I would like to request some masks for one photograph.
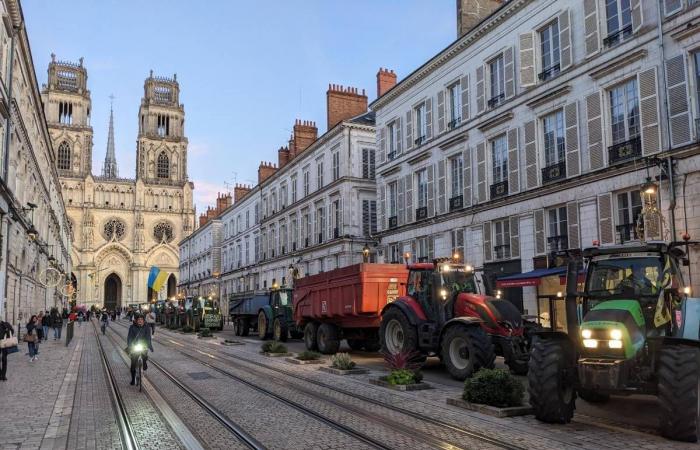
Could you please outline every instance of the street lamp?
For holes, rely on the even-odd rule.
[[[365,244],[362,250],[363,260],[363,262],[367,263],[369,262],[370,250],[370,249],[367,244]]]
[[[411,256],[411,253],[409,252],[405,252],[403,256],[404,258],[405,263],[408,264],[410,260]]]

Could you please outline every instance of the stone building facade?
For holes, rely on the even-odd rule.
[[[53,145],[57,152],[56,165],[61,179],[61,190],[67,209],[69,224],[74,240],[72,255],[72,277],[78,293],[77,304],[105,306],[111,308],[175,295],[178,277],[179,257],[178,242],[194,230],[193,185],[187,178],[187,139],[184,133],[184,107],[179,101],[180,87],[176,78],[155,77],[152,72],[144,83],[144,92],[138,114],[139,128],[136,152],[136,179],[119,178],[115,159],[113,121],[110,115],[108,146],[101,176],[92,174],[92,126],[90,122],[91,100],[87,82],[87,71],[81,59],[79,64],[57,61],[53,55],[48,70],[48,79],[42,93],[46,117]],[[152,293],[147,285],[149,270],[153,265],[171,274],[162,292]]]
[[[700,177],[699,166],[700,72],[700,9],[697,1],[586,0],[512,0],[505,3],[369,106],[377,113],[379,224],[384,261],[400,261],[460,254],[473,265],[484,269],[488,279],[550,266],[553,254],[562,250],[638,240],[642,228],[647,239],[679,240],[687,232],[691,238],[700,238]],[[527,313],[538,314],[541,308],[532,286],[504,293]],[[700,288],[699,252],[691,248],[689,278],[695,292]],[[654,193],[642,195],[649,185],[651,181]]]
[[[0,319],[16,324],[26,322],[30,315],[66,303],[65,275],[71,272],[71,240],[64,202],[60,194],[60,182],[55,165],[56,155],[43,112],[41,98],[20,3],[15,0],[2,0],[0,4],[0,133]]]

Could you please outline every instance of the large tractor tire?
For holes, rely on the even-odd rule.
[[[319,326],[317,333],[317,343],[319,352],[323,354],[336,354],[340,345],[340,341],[338,337],[338,329],[335,325],[324,323]]]
[[[505,337],[502,341],[502,346],[508,348],[502,348],[502,352],[504,357],[505,363],[507,365],[511,372],[517,375],[523,375],[527,374],[529,365],[529,347],[524,337],[512,337],[509,339]]]
[[[275,318],[273,325],[273,338],[275,341],[286,342],[289,334],[287,325],[286,320],[280,320],[280,318]]]
[[[384,353],[395,354],[402,351],[409,352],[418,350],[418,336],[416,328],[410,324],[408,319],[403,312],[394,307],[388,311],[382,317],[380,328],[380,332],[381,348]]]
[[[453,378],[462,381],[471,376],[482,367],[487,368],[493,367],[495,356],[493,345],[489,337],[479,325],[470,326],[458,324],[448,328],[443,335],[440,353],[448,371]]]
[[[258,325],[257,330],[259,339],[266,340],[270,338],[272,334],[268,330],[269,326],[268,325],[268,319],[264,311],[261,310],[258,315]]]
[[[683,345],[662,346],[659,357],[658,383],[659,401],[661,407],[660,416],[660,431],[663,436],[670,439],[689,442],[697,442],[700,431],[699,407],[700,361],[700,348]]]
[[[605,394],[597,392],[593,390],[585,389],[578,389],[577,391],[578,397],[590,403],[605,403],[609,400],[610,396],[609,394]]]
[[[250,330],[250,323],[249,319],[245,318],[239,320],[241,320],[241,336],[245,337],[249,336]]]
[[[318,350],[317,335],[318,326],[315,322],[310,322],[305,325],[304,331],[304,336],[303,336],[305,344],[307,350],[312,351]]]
[[[568,423],[574,415],[576,394],[571,377],[565,376],[568,371],[573,373],[574,367],[571,351],[564,340],[535,338],[530,357],[528,379],[530,399],[530,403],[534,410],[536,418],[541,421],[549,423]]]

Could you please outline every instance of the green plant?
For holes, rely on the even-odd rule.
[[[395,353],[384,352],[384,358],[385,362],[391,371],[404,369],[412,371],[419,370],[422,365],[422,355],[415,351],[402,351]]]
[[[355,368],[356,364],[348,353],[338,353],[331,356],[331,361],[332,367],[337,369],[344,370],[349,370]]]
[[[270,351],[270,349],[273,343],[272,341],[265,341],[261,346],[261,351],[265,353],[271,352]]]
[[[184,325],[181,330],[184,333],[191,333],[195,330],[189,325]]]
[[[276,341],[268,341],[263,343],[261,347],[262,351],[266,353],[287,353],[288,351],[286,346]]]
[[[317,352],[305,350],[305,351],[299,353],[296,357],[298,359],[302,361],[306,361],[317,360],[321,357],[321,354]]]
[[[212,337],[213,334],[209,328],[201,328],[198,334],[199,337]]]
[[[489,369],[481,368],[473,377],[466,380],[463,395],[463,400],[473,403],[478,403],[498,407],[506,407],[519,406],[523,404],[524,388],[520,381],[511,375],[509,371],[502,369]]]
[[[399,369],[395,370],[392,370],[390,374],[386,378],[387,382],[392,385],[408,385],[417,383],[415,376],[417,374],[413,371],[408,369]]]

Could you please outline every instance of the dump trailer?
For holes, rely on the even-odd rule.
[[[260,339],[265,340],[271,338],[280,341],[286,341],[289,337],[300,338],[302,333],[296,326],[292,316],[291,300],[292,294],[290,289],[281,288],[269,290],[252,292],[240,294],[233,294],[229,299],[229,313],[234,326],[234,332],[236,336],[249,336],[251,326]]]
[[[345,267],[295,280],[293,309],[295,322],[299,328],[304,330],[304,339],[307,349],[320,351],[325,354],[337,353],[341,339],[346,339],[352,350],[378,351],[380,347],[378,331],[381,319],[381,311],[387,304],[404,295],[408,271],[405,265],[362,263],[356,265]]]

